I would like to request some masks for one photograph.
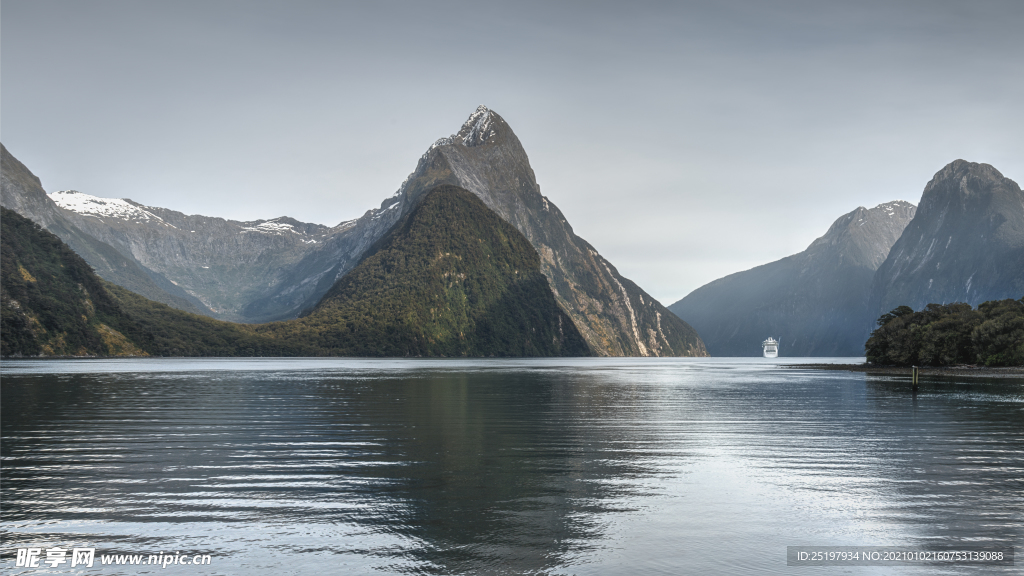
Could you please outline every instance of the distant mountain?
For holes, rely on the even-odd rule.
[[[66,219],[88,234],[110,245],[166,278],[196,298],[218,318],[236,321],[259,320],[245,314],[244,309],[253,300],[264,296],[268,287],[291,278],[292,268],[315,246],[338,231],[319,224],[303,223],[287,217],[243,222],[198,215],[189,215],[163,208],[147,206],[129,200],[100,198],[75,191],[60,191],[48,195],[61,209]]]
[[[0,144],[0,205],[31,219],[58,236],[89,263],[102,278],[125,287],[148,298],[189,312],[211,314],[202,303],[162,275],[142,265],[130,252],[124,253],[81,229],[72,221],[74,215],[59,208],[47,195],[37,177]]]
[[[870,209],[860,207],[836,220],[826,233],[802,252],[752,269],[727,276],[699,288],[668,308],[696,328],[713,356],[761,356],[761,342],[770,336],[780,341],[780,354],[786,356],[861,356],[871,327],[866,318],[869,295],[874,274],[915,214],[915,206],[896,200]]]
[[[960,302],[976,305],[986,301],[1021,298],[1024,294],[1024,194],[1019,186],[989,165],[956,160],[940,170],[926,186],[917,212],[875,275],[870,298],[871,317],[875,318],[901,305],[919,310],[932,303],[941,304]]]
[[[444,184],[429,191],[368,253],[366,258],[339,280],[308,315],[299,319],[256,326],[257,332],[290,341],[309,341],[331,354],[364,356],[591,356],[591,351],[570,318],[558,306],[544,276],[540,273],[540,258],[525,237],[466,190]]]

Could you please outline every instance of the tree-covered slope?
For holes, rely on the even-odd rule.
[[[324,354],[301,338],[284,339],[275,337],[273,333],[257,334],[252,325],[216,320],[205,316],[187,313],[147,299],[124,288],[104,281],[105,288],[121,307],[144,332],[151,337],[146,349],[151,355],[182,357],[270,357],[314,356]]]
[[[0,228],[0,345],[3,355],[49,356],[120,355],[147,355],[146,346],[150,340],[112,298],[87,263],[58,238],[31,221],[6,208],[0,208]]]
[[[368,356],[586,356],[592,353],[572,321],[558,306],[540,267],[540,258],[527,239],[469,192],[455,186],[440,186],[427,193],[418,205],[369,251],[369,255],[333,286],[312,310],[299,319],[256,326],[257,332],[281,338],[308,341],[325,354]]]

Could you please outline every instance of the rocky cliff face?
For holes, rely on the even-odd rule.
[[[870,332],[870,323],[867,319],[868,299],[874,274],[915,214],[915,206],[898,200],[869,209],[861,207],[837,219],[827,232],[801,253],[717,280],[696,290],[669,308],[698,330],[713,356],[761,356],[760,342],[771,336],[781,341],[780,354],[787,356],[859,356],[864,354],[863,345]]]
[[[148,298],[189,312],[211,314],[199,301],[159,273],[146,267],[129,253],[124,253],[79,228],[73,220],[75,215],[59,208],[46,194],[39,179],[0,144],[0,167],[0,205],[34,221],[60,238],[89,263],[100,277],[125,287]]]
[[[401,191],[383,202],[380,208],[370,210],[357,219],[341,223],[319,242],[309,247],[302,257],[284,271],[276,283],[271,284],[262,295],[250,301],[241,311],[246,322],[266,321],[292,318],[316,305],[328,290],[342,277],[359,263],[373,244],[383,237],[406,212]]]
[[[874,318],[903,304],[918,310],[930,303],[965,302],[974,305],[990,300],[1017,299],[1024,295],[1024,194],[1015,182],[1005,177],[990,165],[956,160],[940,170],[926,186],[917,213],[878,270],[871,291],[870,309]]]

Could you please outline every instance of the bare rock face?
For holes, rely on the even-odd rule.
[[[915,213],[915,206],[906,202],[894,201],[869,209],[860,207],[836,220],[826,233],[801,253],[711,282],[670,306],[670,310],[685,319],[700,332],[712,356],[761,356],[761,342],[770,336],[780,341],[780,354],[787,356],[861,356],[870,330],[867,311],[872,278]]]
[[[305,223],[286,217],[248,222],[241,222],[199,215],[188,215],[164,208],[145,206],[130,200],[100,198],[75,191],[59,191],[49,195],[63,211],[65,218],[90,235],[114,247],[124,254],[135,259],[147,268],[160,274],[197,299],[218,318],[235,321],[252,321],[242,311],[252,300],[263,295],[269,287],[285,279],[290,270],[312,247],[323,241],[335,231],[326,226]]]
[[[1017,299],[1024,295],[1024,194],[1019,186],[990,165],[957,160],[940,170],[926,186],[917,213],[878,270],[872,287],[870,307],[873,319],[903,304],[917,310],[931,303],[965,302],[974,305],[990,300]]]

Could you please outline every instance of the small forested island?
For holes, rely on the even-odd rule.
[[[867,362],[863,364],[797,364],[785,366],[790,368],[907,374],[910,366],[927,367],[933,375],[1003,377],[1018,378],[1024,375],[1024,298],[1017,300],[1009,299],[984,302],[975,309],[966,303],[930,304],[918,312],[907,306],[900,306],[877,319],[878,325],[865,344]]]
[[[1003,366],[1024,366],[1024,298],[983,302],[975,309],[966,303],[932,304],[917,312],[907,306],[899,306],[877,320],[878,327],[866,342],[865,349],[867,360],[870,364],[884,366],[945,366],[966,365]]]

